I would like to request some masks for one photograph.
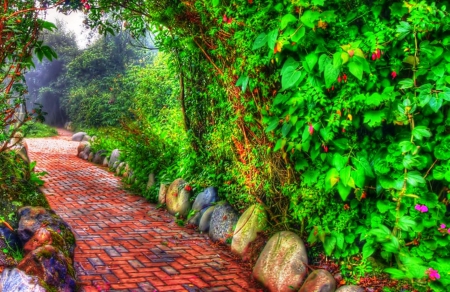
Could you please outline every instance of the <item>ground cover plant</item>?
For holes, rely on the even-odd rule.
[[[270,214],[273,230],[288,228],[302,235],[309,244],[340,261],[348,281],[356,281],[368,270],[382,270],[393,278],[408,280],[418,290],[447,291],[450,281],[450,229],[448,200],[450,176],[449,133],[450,70],[448,1],[412,1],[364,0],[259,1],[255,0],[207,1],[163,1],[142,3],[137,1],[90,0],[72,3],[87,13],[88,24],[106,33],[127,29],[135,38],[153,33],[157,47],[166,54],[166,63],[159,71],[139,64],[109,68],[108,57],[90,49],[67,71],[75,85],[63,99],[70,119],[82,126],[96,127],[105,126],[121,127],[119,139],[138,178],[137,187],[143,189],[149,172],[155,171],[159,181],[169,181],[181,176],[190,181],[195,191],[212,184],[220,188],[222,196],[239,209],[255,202],[262,203]],[[85,86],[93,75],[85,76],[83,63],[92,67],[97,60],[109,73]],[[105,42],[96,46],[118,53]],[[147,61],[157,67],[157,60]]]

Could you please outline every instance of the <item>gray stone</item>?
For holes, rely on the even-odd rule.
[[[73,133],[72,140],[73,141],[79,141],[79,142],[83,141],[84,136],[87,135],[85,132],[78,132],[74,134]]]
[[[125,166],[125,162],[120,162],[117,167],[116,170],[116,175],[120,175],[123,170],[123,169]]]
[[[323,269],[319,269],[313,271],[307,278],[298,292],[334,292],[336,288],[336,282],[333,276],[327,271]]]
[[[165,184],[161,184],[158,196],[158,200],[159,204],[165,204],[166,202],[166,196],[168,189],[169,186]]]
[[[102,166],[107,167],[108,165],[108,158],[106,157],[103,159]]]
[[[361,287],[354,285],[344,285],[346,286],[342,286],[335,291],[336,292],[364,292],[365,290]]]
[[[92,161],[94,157],[94,153],[92,152],[90,152],[88,156],[88,161],[92,162]]]
[[[111,168],[115,168],[113,166],[118,160],[120,156],[120,151],[118,149],[114,149],[111,154],[109,160],[109,164],[107,165]]]
[[[225,243],[229,238],[231,239],[233,232],[233,228],[239,219],[239,215],[227,202],[222,202],[216,205],[211,217],[210,224],[209,234],[210,238],[214,241],[220,241]]]
[[[266,228],[267,224],[267,215],[263,207],[258,204],[256,204],[249,207],[240,217],[236,225],[232,241],[231,250],[235,253],[241,256],[245,260],[249,259],[245,256],[250,254],[248,249],[250,245],[257,237],[257,233],[262,231]]]
[[[93,160],[93,163],[98,164],[102,164],[104,159],[106,156],[106,150],[99,150],[99,151],[95,153]]]
[[[39,285],[39,279],[36,277],[26,275],[25,272],[18,269],[5,269],[2,274],[0,278],[0,291],[5,292],[46,292],[46,289]]]
[[[90,145],[86,145],[83,150],[78,156],[83,159],[86,160],[88,160],[89,156],[91,152],[91,148]]]
[[[82,141],[89,141],[87,142],[91,141],[91,137],[89,135],[85,135],[82,139]]]
[[[307,258],[306,249],[302,240],[295,233],[288,231],[281,231],[272,236],[267,243],[259,257],[253,269],[253,276],[265,286],[270,292],[291,292],[299,289],[306,276],[307,266]]]
[[[199,225],[202,213],[200,212],[205,209],[206,209],[219,200],[218,194],[217,192],[217,188],[213,187],[209,187],[204,190],[204,191],[197,195],[197,196],[193,204],[192,210],[195,210],[195,214],[188,220],[188,224],[192,224],[197,226]]]
[[[189,200],[190,192],[185,189],[186,182],[180,178],[174,181],[169,187],[166,196],[166,206],[169,213],[173,215],[177,214],[181,218],[186,218],[191,208],[191,204]]]
[[[201,213],[199,225],[199,231],[202,232],[209,232],[210,227],[210,223],[213,212],[215,208],[215,206],[212,206],[203,211],[201,211]]]
[[[115,161],[112,167],[112,171],[113,169],[115,171],[119,165],[121,163],[119,161]]]
[[[155,185],[155,177],[154,173],[150,173],[148,177],[147,187],[146,185],[147,190],[149,189]]]

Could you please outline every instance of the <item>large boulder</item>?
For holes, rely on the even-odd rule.
[[[108,164],[109,168],[113,168],[114,163],[117,162],[120,156],[120,151],[118,149],[114,149],[111,154],[109,159],[109,163]]]
[[[336,288],[336,282],[333,276],[327,271],[323,269],[319,269],[312,272],[307,278],[298,292],[334,292]]]
[[[253,276],[263,284],[271,292],[290,292],[298,290],[306,276],[307,267],[305,265],[308,261],[305,247],[303,241],[295,233],[288,231],[281,231],[272,236],[265,246],[256,263],[253,269]]]
[[[159,204],[165,204],[166,202],[166,196],[168,189],[169,186],[165,184],[161,184],[158,196],[158,200]]]
[[[24,272],[18,269],[5,269],[0,277],[0,291],[3,292],[46,292],[46,289],[39,285],[39,280],[37,277],[29,276]]]
[[[28,206],[21,208],[18,212],[19,222],[19,226],[17,231],[20,239],[24,244],[34,235],[37,230],[44,226],[54,232],[62,234],[64,239],[70,246],[70,250],[73,250],[75,246],[75,240],[73,234],[67,224],[58,216],[52,211],[48,211],[42,207],[32,207]]]
[[[211,206],[211,205],[219,200],[218,192],[216,187],[209,187],[204,190],[204,191],[197,195],[192,207],[192,210],[194,210],[194,214],[188,221],[189,224],[193,224],[197,226],[199,225],[202,213],[200,211],[205,210]]]
[[[79,142],[83,141],[83,138],[88,134],[84,132],[78,132],[74,134],[73,133],[72,140],[73,141],[79,141]]]
[[[202,232],[209,232],[211,219],[215,206],[212,206],[203,211],[202,209],[199,224],[199,231]]]
[[[25,255],[43,246],[47,245],[51,245],[64,253],[64,255],[68,256],[73,259],[73,252],[74,250],[70,244],[64,240],[60,233],[51,230],[44,227],[40,227],[35,233],[31,239],[25,244],[23,249]]]
[[[91,148],[90,145],[86,145],[88,146],[85,146],[83,150],[79,153],[78,157],[83,159],[86,160],[87,160],[91,152]]]
[[[92,161],[94,157],[94,153],[92,152],[90,152],[88,156],[88,159],[86,159],[90,162],[92,162]]]
[[[227,242],[227,240],[232,238],[233,232],[233,228],[239,219],[239,215],[229,204],[225,202],[221,202],[216,205],[212,214],[210,222],[209,235],[212,240],[215,241]]]
[[[35,276],[46,283],[48,286],[56,288],[63,291],[76,291],[75,273],[72,264],[72,260],[68,257],[64,255],[62,251],[50,245],[45,245],[38,248],[27,254],[22,261],[18,264],[17,268],[23,271],[29,275]]]
[[[178,216],[182,218],[186,218],[191,208],[191,204],[189,200],[190,196],[190,191],[186,190],[185,187],[187,184],[183,179],[179,178],[174,181],[169,187],[166,196],[166,206],[169,213],[173,215],[178,214]]]
[[[354,285],[344,285],[346,286],[342,286],[335,291],[336,292],[364,292],[365,290],[361,287]]]
[[[98,164],[102,164],[104,159],[106,156],[106,150],[100,150],[96,152],[93,159],[93,163]]]
[[[257,238],[257,234],[265,229],[267,225],[267,215],[263,207],[258,204],[256,204],[249,207],[240,217],[237,223],[234,233],[231,246],[231,250],[235,253],[239,255],[245,260],[249,260],[248,256],[251,254],[249,251],[250,244]]]

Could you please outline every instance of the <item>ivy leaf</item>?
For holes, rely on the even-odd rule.
[[[285,140],[287,139],[279,139],[276,144],[273,150],[275,152],[279,150],[284,147],[287,141]]]
[[[288,135],[292,127],[293,126],[289,123],[285,123],[282,128],[282,134],[284,138]]]
[[[314,28],[315,27],[315,23],[320,17],[320,13],[316,11],[310,10],[308,10],[304,12],[300,19],[304,25],[310,28]]]
[[[397,279],[403,279],[407,278],[405,272],[402,271],[398,269],[392,268],[387,268],[383,271],[391,275],[392,278]]]
[[[338,171],[340,171],[345,167],[348,162],[348,158],[344,156],[339,153],[336,153],[333,155],[332,164],[337,170]]]
[[[436,158],[437,159],[445,161],[450,159],[450,147],[446,146],[448,145],[443,143],[438,145],[437,145],[434,150],[434,155]]]
[[[315,184],[316,183],[320,173],[319,171],[311,169],[309,169],[305,172],[304,172],[302,176],[303,180],[302,182],[306,184],[307,186],[311,186]]]
[[[443,99],[440,98],[435,96],[431,96],[431,97],[428,104],[435,113],[437,113],[441,107],[443,103]]]
[[[398,223],[398,227],[403,230],[406,231],[410,231],[408,230],[416,226],[417,224],[413,218],[409,216],[403,216],[399,219]]]
[[[358,80],[362,80],[363,74],[363,65],[356,61],[353,61],[348,64],[350,73],[352,73]]]
[[[432,134],[431,133],[425,126],[416,126],[412,131],[413,136],[417,139],[420,140],[422,140],[423,137],[431,137]],[[402,151],[405,152],[407,151]]]
[[[336,238],[333,236],[327,236],[324,241],[323,243],[324,249],[327,255],[331,255],[334,249],[335,249],[336,243]]]
[[[293,70],[295,71],[290,71],[284,72],[286,73],[282,75],[282,90],[285,90],[291,87],[299,81],[302,76],[302,72],[301,71]]]
[[[284,30],[289,23],[296,22],[297,20],[297,19],[294,15],[290,14],[287,14],[282,17],[280,27],[281,30]]]
[[[367,242],[364,245],[362,249],[363,258],[366,259],[372,255],[375,251],[376,249],[373,245],[373,243]]]
[[[268,132],[273,131],[276,127],[277,129],[277,127],[279,123],[279,119],[275,117],[276,118],[273,118],[270,122],[268,127],[267,127],[265,131]]]
[[[310,71],[312,71],[312,70],[316,64],[318,60],[318,56],[316,54],[312,53],[310,54],[309,54],[305,57],[306,61],[307,64]]]
[[[212,3],[213,7],[217,7],[219,5],[220,1],[221,0],[212,0]]]
[[[403,21],[402,20],[398,26],[397,25],[396,32],[399,33],[399,38],[400,40],[404,38],[408,35],[411,34],[411,25],[407,22]]]
[[[411,78],[407,78],[402,80],[398,83],[401,85],[400,89],[407,89],[413,87],[414,83],[412,79]]]
[[[256,50],[264,46],[268,40],[268,37],[266,33],[262,33],[258,35],[253,44],[252,49],[252,50]]]
[[[384,109],[379,111],[368,111],[364,113],[364,123],[368,124],[371,127],[380,126],[383,121],[385,120],[386,116]]]
[[[335,168],[331,168],[327,173],[325,179],[325,189],[328,190],[329,190],[334,187],[339,180],[339,173],[337,169]]]
[[[384,214],[385,213],[391,209],[392,209],[390,202],[386,200],[378,200],[376,204],[377,208],[378,209],[380,213]]]
[[[249,80],[249,76],[248,75],[244,75],[242,76],[237,80],[236,85],[237,86],[241,86],[242,92],[245,92],[248,85]]]
[[[336,81],[339,75],[340,71],[341,70],[337,69],[329,62],[329,63],[325,65],[324,75],[326,87],[329,88],[331,88],[332,84]]]
[[[275,47],[276,41],[278,37],[278,29],[273,29],[275,30],[270,31],[267,37],[267,43],[270,50],[273,51]]]
[[[450,101],[450,88],[446,87],[445,87],[442,92],[441,92],[437,95],[444,100],[449,101]]]
[[[282,68],[281,71],[281,75],[282,75],[290,71],[293,71],[297,69],[300,64],[301,63],[297,61],[291,57],[289,57],[284,63]]]
[[[344,186],[348,186],[348,183],[351,177],[351,166],[346,166],[340,170],[340,181]]]
[[[418,171],[411,171],[407,173],[407,182],[411,185],[415,187],[419,185],[420,184],[425,184],[425,180],[422,176]]]
[[[350,194],[352,189],[351,187],[346,186],[341,182],[343,181],[339,181],[338,185],[337,186],[338,192],[340,196],[343,201],[347,201],[346,200]]]
[[[305,36],[306,32],[306,30],[304,26],[303,26],[301,27],[297,30],[297,31],[291,38],[292,41],[296,43],[302,38]]]

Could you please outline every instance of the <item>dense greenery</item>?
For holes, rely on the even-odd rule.
[[[155,172],[159,181],[169,181],[180,175],[189,181],[197,190],[211,184],[218,186],[222,196],[240,209],[254,202],[262,203],[270,214],[273,229],[289,228],[298,232],[312,245],[323,246],[325,253],[345,263],[361,256],[358,265],[369,269],[374,262],[395,278],[411,279],[419,290],[445,291],[450,284],[450,238],[448,201],[450,176],[449,133],[450,70],[448,1],[427,1],[411,2],[380,0],[340,1],[336,0],[282,1],[233,0],[227,1],[137,1],[92,0],[78,4],[89,16],[89,25],[99,27],[101,32],[112,32],[127,28],[133,37],[146,36],[152,31],[158,48],[166,55],[132,64],[137,56],[115,63],[126,47],[115,46],[111,36],[80,54],[66,71],[73,85],[64,97],[63,105],[73,122],[88,127],[117,126],[120,117],[122,127],[110,133],[124,150],[137,179],[134,185],[144,191],[147,174]],[[112,147],[114,142],[104,139],[94,147]],[[362,269],[346,271],[358,277]]]

